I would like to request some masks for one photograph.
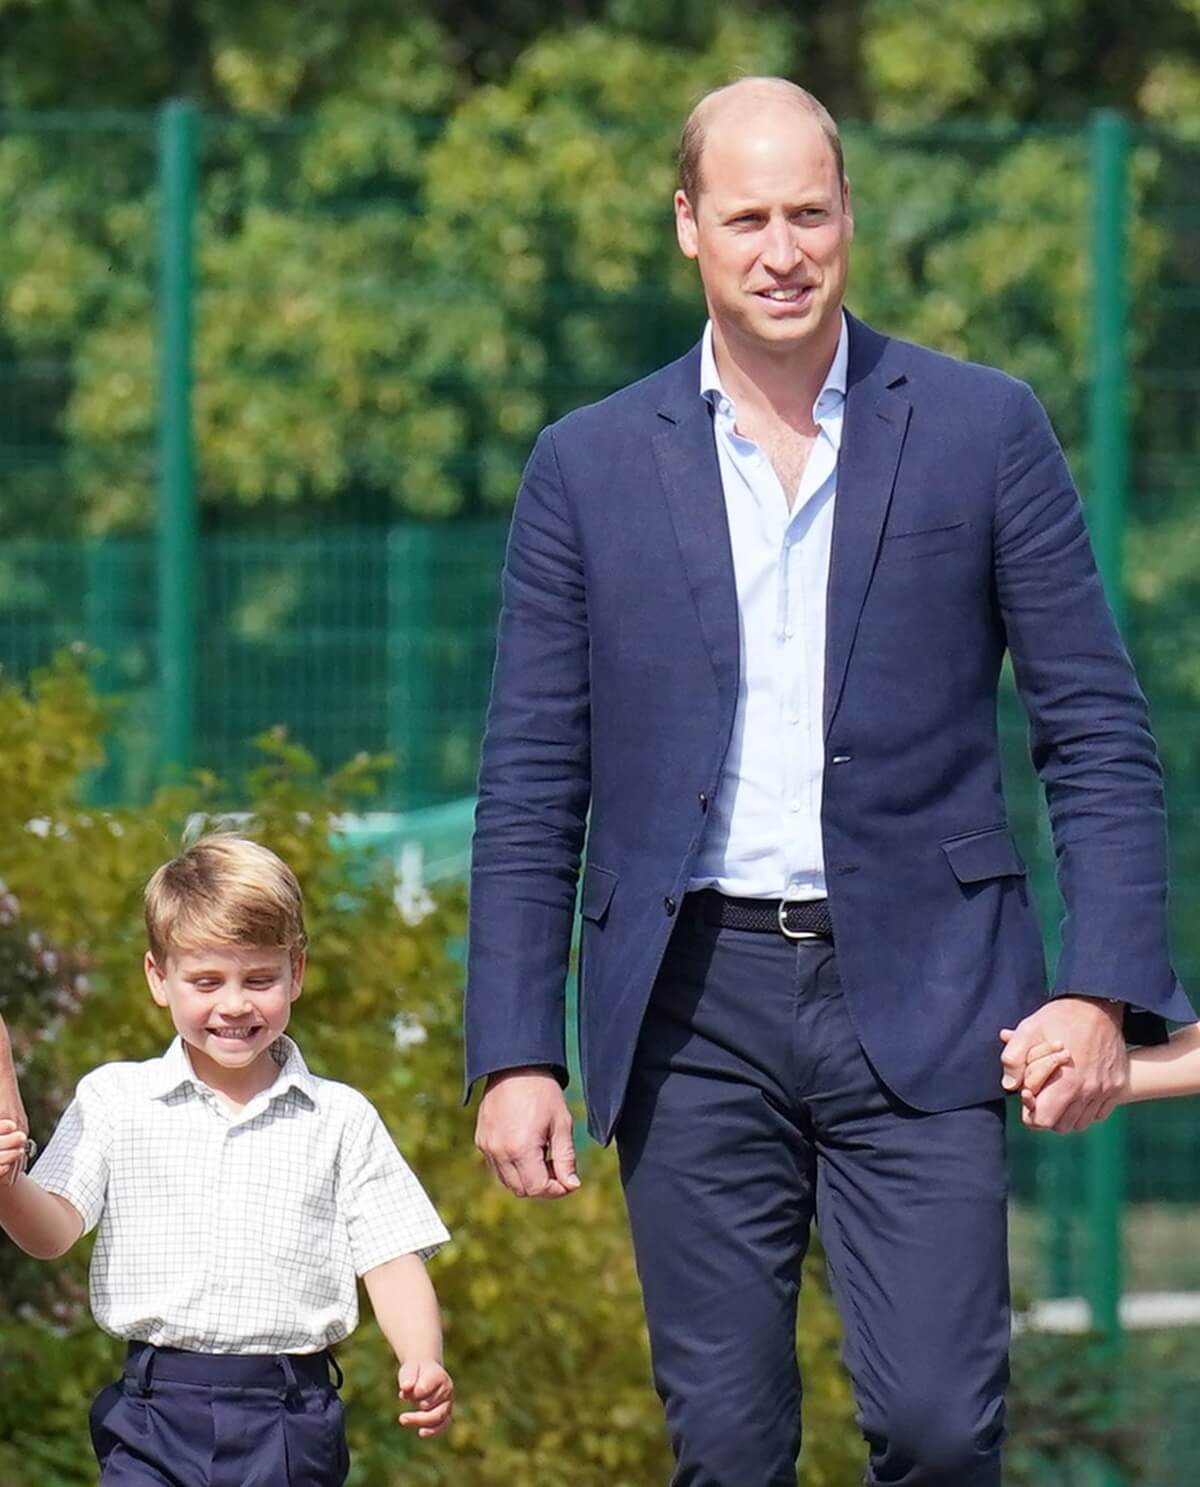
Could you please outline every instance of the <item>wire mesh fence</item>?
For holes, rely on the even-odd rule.
[[[381,808],[401,813],[470,795],[490,672],[506,509],[539,426],[684,352],[700,328],[696,285],[670,243],[671,125],[650,115],[636,127],[549,111],[499,120],[465,109],[449,119],[413,119],[344,109],[285,124],[199,119],[195,194],[184,225],[194,258],[188,431],[195,457],[190,648],[195,690],[189,761],[234,778],[253,760],[253,736],[281,726],[328,768],[361,751],[392,756]],[[97,683],[120,703],[108,765],[92,786],[98,800],[142,799],[163,772],[164,675],[174,664],[163,613],[174,597],[162,583],[164,484],[159,415],[170,395],[158,362],[164,289],[160,128],[144,116],[0,116],[0,197],[9,226],[0,243],[0,664],[23,676],[72,643],[97,653]],[[1091,205],[1096,187],[1087,130],[962,130],[912,135],[848,128],[845,143],[858,224],[850,305],[877,326],[1022,375],[1046,401],[1086,496],[1100,483],[1089,417],[1094,361]],[[1200,146],[1136,131],[1128,154],[1127,285],[1131,308],[1122,364],[1130,410],[1124,545],[1127,635],[1151,704],[1169,783],[1176,940],[1184,983],[1200,988],[1200,524]],[[1132,1291],[1199,1290],[1200,1127],[1192,1101],[1131,1111],[1126,1124],[1125,1286]],[[1100,1260],[1084,1142],[1035,1139],[1014,1129],[1014,1273],[1022,1296],[1081,1295]],[[1052,858],[1010,693],[1000,709],[1011,807],[1053,940]],[[1137,1370],[1168,1398],[1200,1388],[1200,1331],[1135,1335]],[[1152,1411],[1162,1460],[1143,1469],[1149,1487],[1200,1472],[1192,1410]]]

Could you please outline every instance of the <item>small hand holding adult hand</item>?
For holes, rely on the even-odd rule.
[[[453,1380],[440,1361],[431,1360],[408,1360],[401,1367],[398,1374],[398,1390],[401,1400],[416,1405],[415,1409],[401,1414],[398,1418],[402,1426],[417,1430],[418,1435],[423,1438],[441,1434],[449,1426],[452,1416],[455,1392]]]
[[[1083,1130],[1096,1121],[1107,1117],[1120,1099],[1128,1078],[1128,1059],[1122,1033],[1124,1006],[1078,996],[1063,996],[1050,1000],[1011,1030],[1004,1031],[1003,1085],[1006,1090],[1022,1089],[1023,1122],[1034,1129],[1052,1129],[1060,1133]],[[1037,1087],[1030,1086],[1026,1072],[1031,1062],[1036,1065]]]
[[[572,1118],[556,1076],[542,1068],[504,1070],[491,1076],[479,1107],[475,1141],[499,1181],[518,1197],[562,1198],[580,1187],[575,1161]]]
[[[1061,1043],[1044,1042],[1034,1045],[1028,1053],[1023,1071],[1015,1071],[1019,1082],[1023,1123],[1029,1124],[1035,1107],[1036,1097],[1058,1069],[1070,1064],[1071,1056]],[[1000,1035],[1002,1043],[1006,1044],[1016,1035],[1012,1029],[1003,1029]]]
[[[0,1120],[0,1188],[13,1186],[25,1167],[26,1134],[15,1121],[10,1119]]]

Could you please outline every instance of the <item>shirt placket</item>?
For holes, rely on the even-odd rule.
[[[817,436],[789,523],[788,629],[801,637],[787,674],[782,733],[788,740],[787,754],[794,774],[789,798],[799,806],[787,815],[794,827],[787,835],[786,890],[791,893],[817,886],[811,868],[822,859],[819,827],[823,715],[824,628],[820,621],[824,611],[823,566],[817,561],[814,524],[828,518],[812,506],[836,470],[836,452],[826,421],[832,395],[823,390],[817,409]]]
[[[227,1286],[223,1257],[229,1256],[228,1213],[228,1147],[232,1123],[210,1091],[197,1089],[195,1118],[204,1125],[204,1178],[206,1191],[212,1195],[212,1201],[201,1205],[198,1211],[203,1231],[198,1250],[204,1257],[204,1273],[200,1279],[199,1292],[205,1320],[195,1345],[200,1350],[213,1349],[220,1335]]]
[[[798,866],[804,859],[808,797],[804,777],[804,752],[800,746],[811,658],[808,653],[803,620],[806,602],[806,581],[798,522],[801,507],[798,499],[782,532],[779,574],[779,628],[784,660],[778,671],[778,737],[781,754],[779,765],[784,792],[783,879],[785,896],[795,889]]]

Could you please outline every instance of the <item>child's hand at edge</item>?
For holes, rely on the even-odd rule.
[[[1008,1074],[1018,1076],[1018,1084],[1022,1108],[1022,1122],[1029,1126],[1035,1108],[1037,1096],[1057,1071],[1071,1062],[1071,1055],[1060,1041],[1044,1041],[1033,1046],[1027,1055],[1024,1070],[1019,1072],[1006,1066]],[[1007,1044],[1014,1034],[1013,1029],[1002,1029],[1000,1035],[1002,1043]]]
[[[0,1120],[0,1188],[12,1186],[24,1169],[27,1137],[13,1120]]]
[[[398,1418],[402,1426],[416,1429],[421,1438],[441,1434],[450,1424],[453,1409],[455,1390],[453,1380],[441,1363],[434,1359],[406,1361],[398,1372],[398,1389],[400,1398],[417,1406],[416,1410],[401,1414]]]

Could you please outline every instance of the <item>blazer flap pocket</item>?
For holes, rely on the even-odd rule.
[[[890,531],[885,534],[881,550],[881,557],[902,557],[930,555],[954,549],[969,539],[970,529],[965,519],[956,522],[918,530],[902,531]]]
[[[1007,825],[945,840],[941,846],[958,881],[967,884],[1005,876],[1025,876],[1026,870]]]
[[[600,921],[608,909],[618,878],[616,873],[588,863],[584,870],[580,903],[580,912],[582,917],[594,921]]]

